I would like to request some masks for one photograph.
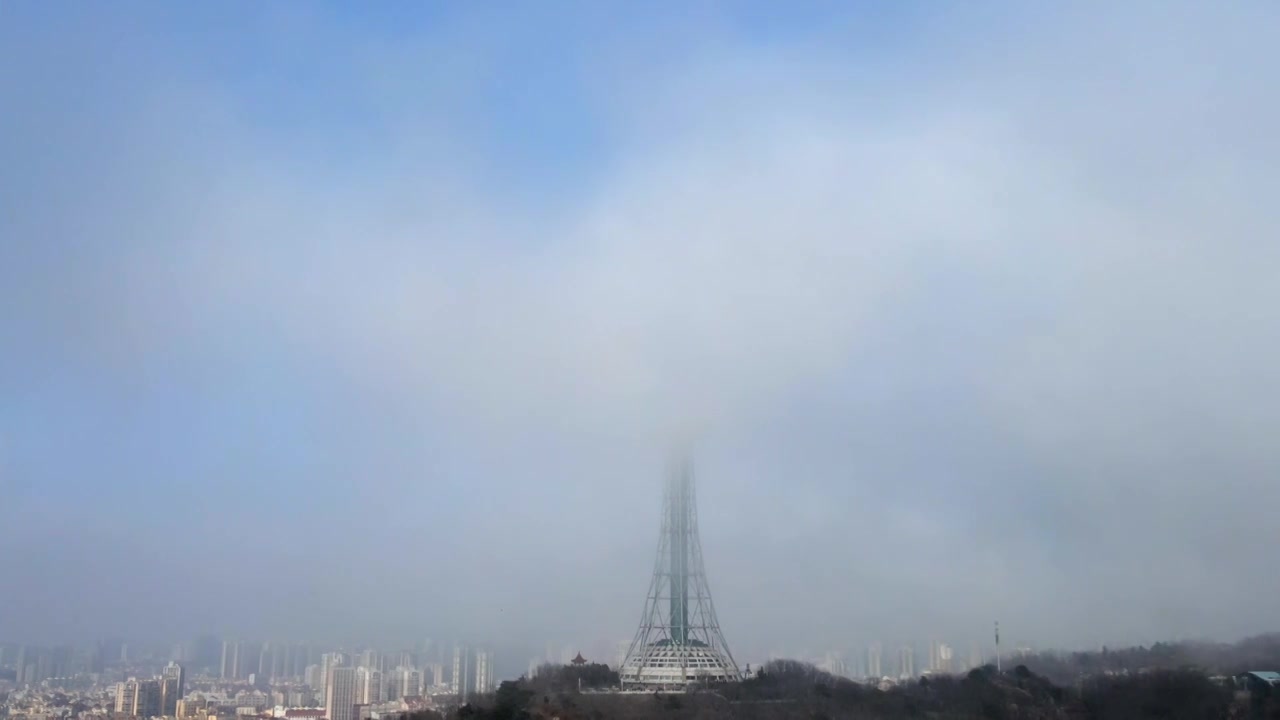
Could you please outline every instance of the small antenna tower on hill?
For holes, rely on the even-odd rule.
[[[997,672],[1001,672],[1000,640],[999,639],[999,625],[998,621],[995,621],[995,642],[996,658]]]

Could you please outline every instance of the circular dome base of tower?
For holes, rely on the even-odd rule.
[[[675,644],[665,641],[647,646],[626,661],[619,671],[622,687],[632,689],[684,689],[694,685],[705,685],[739,681],[741,677],[736,665],[715,649],[704,644]]]

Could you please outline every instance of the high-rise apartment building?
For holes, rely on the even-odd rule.
[[[220,659],[220,642],[217,637],[205,634],[198,637],[192,642],[188,650],[184,655],[187,667],[193,668],[200,672],[212,672],[217,673],[220,669],[219,665]]]
[[[264,671],[261,665],[263,658],[263,645],[256,643],[242,643],[240,644],[239,665],[239,678],[243,679],[252,676],[262,676]]]
[[[150,718],[162,715],[162,681],[157,679],[138,682],[134,703],[134,714],[140,717]]]
[[[939,664],[938,671],[945,673],[952,672],[953,668],[954,650],[948,644],[941,643],[938,650],[939,658]]]
[[[325,708],[327,720],[357,720],[358,684],[358,668],[335,666],[330,671],[326,683]]]
[[[936,640],[931,643],[930,652],[930,671],[937,673],[948,673],[953,671],[954,649],[945,643]]]
[[[71,646],[58,646],[53,648],[50,654],[50,677],[55,678],[67,678],[71,676],[71,670],[73,651]]]
[[[452,673],[450,677],[450,690],[452,694],[465,698],[466,689],[466,683],[464,675],[467,669],[467,665],[465,657],[467,651],[462,646],[455,645],[453,658]]]
[[[914,650],[911,646],[905,645],[900,648],[899,663],[899,677],[902,679],[909,679],[915,676]]]
[[[37,683],[42,682],[54,676],[53,673],[53,666],[52,655],[48,649],[42,649],[37,657],[36,670],[36,677],[29,682]]]
[[[131,678],[118,684],[116,689],[115,708],[115,713],[125,715],[134,715],[134,700],[136,695],[138,680],[135,678]]]
[[[274,660],[272,647],[272,643],[266,642],[261,645],[256,660],[256,674],[269,681],[271,678],[271,670]]]
[[[178,701],[185,695],[185,673],[183,667],[174,662],[170,662],[162,671],[161,680],[161,706],[162,714],[166,716],[176,716]]]
[[[490,652],[482,650],[475,653],[475,665],[474,686],[476,694],[485,694],[493,691],[492,663],[492,656]]]
[[[336,652],[321,655],[321,669],[320,680],[321,684],[318,688],[321,697],[327,697],[327,685],[334,669],[346,665],[346,658],[344,654]]]
[[[882,667],[882,645],[878,642],[872,642],[867,649],[867,677],[872,678],[880,678],[883,676]]]
[[[161,680],[138,680],[134,678],[130,678],[117,686],[115,709],[117,714],[146,718],[160,716],[162,712],[162,697]]]
[[[828,651],[818,664],[819,669],[834,676],[843,677],[847,676],[847,665],[841,654],[835,651]]]
[[[220,677],[224,680],[232,680],[240,677],[240,668],[239,664],[240,656],[240,643],[235,641],[224,641],[222,647],[220,670]]]
[[[358,676],[358,682],[357,703],[362,705],[380,703],[384,701],[384,687],[382,671],[362,666],[357,668]]]
[[[45,648],[20,646],[17,650],[16,661],[14,665],[17,684],[37,684],[52,678],[68,675],[70,660],[70,648],[56,648],[52,650]]]
[[[387,699],[397,700],[406,697],[422,695],[422,677],[420,672],[412,668],[406,667],[399,667],[394,672],[392,679],[392,690],[396,697]]]
[[[289,647],[285,643],[271,643],[271,651],[268,658],[269,662],[267,666],[260,668],[262,674],[274,682],[284,680],[288,677],[287,670],[287,665],[289,654]]]
[[[295,679],[301,676],[305,666],[299,667],[296,665],[298,656],[298,646],[291,644],[287,644],[282,647],[281,656],[279,660],[280,668],[279,678]]]

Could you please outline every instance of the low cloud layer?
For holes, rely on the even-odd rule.
[[[120,631],[160,638],[211,629],[247,635],[344,638],[459,635],[537,647],[546,640],[603,645],[631,634],[656,538],[660,472],[672,446],[696,447],[705,552],[725,631],[746,658],[939,637],[979,644],[997,616],[1017,643],[1072,646],[1269,631],[1277,476],[1280,220],[1273,197],[1279,163],[1275,9],[1261,3],[1211,9],[1174,4],[1047,11],[1013,6],[989,17],[848,16],[777,28],[764,19],[707,13],[699,33],[657,20],[623,43],[604,18],[540,18],[524,31],[483,18],[416,19],[400,32],[349,18],[291,14],[199,29],[143,12],[137,24],[8,9],[0,85],[10,110],[0,122],[0,351],[0,572],[20,589],[0,619],[0,635],[29,640]],[[519,61],[560,39],[551,59]],[[247,60],[218,44],[240,37]]]

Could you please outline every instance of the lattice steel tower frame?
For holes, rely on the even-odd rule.
[[[654,689],[683,690],[693,685],[740,681],[741,676],[720,628],[707,582],[697,524],[695,484],[691,462],[683,457],[671,462],[664,495],[662,526],[654,572],[639,627],[620,670],[620,678],[624,689]]]

